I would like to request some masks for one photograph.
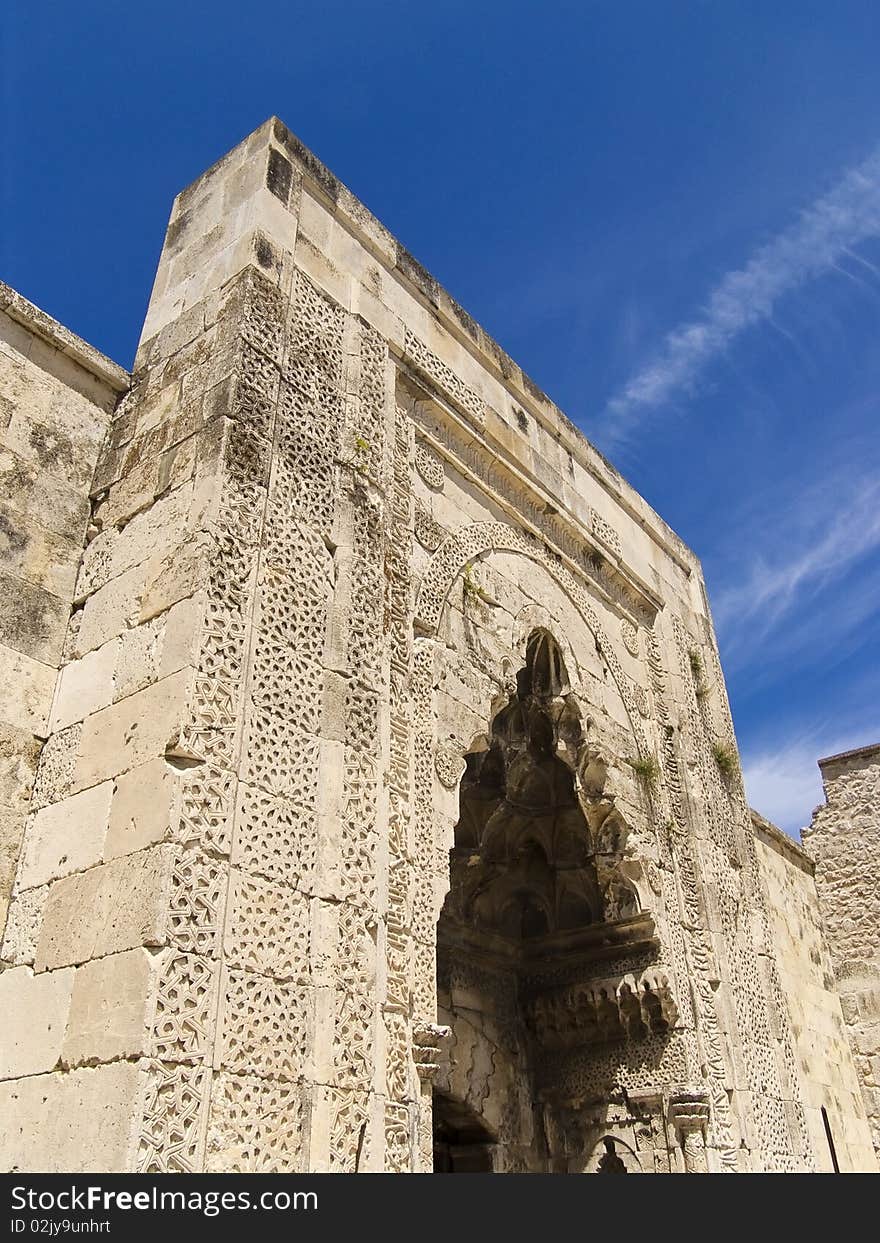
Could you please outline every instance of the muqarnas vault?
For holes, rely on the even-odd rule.
[[[9,289],[2,289],[2,429],[4,495],[2,768],[4,933],[0,987],[5,1169],[173,1171],[699,1172],[875,1168],[871,1063],[851,1041],[808,855],[747,807],[699,561],[484,332],[278,120],[270,120],[176,199],[133,372],[127,374]]]

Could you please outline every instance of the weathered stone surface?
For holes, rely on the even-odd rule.
[[[827,802],[815,810],[811,826],[804,834],[804,845],[816,865],[816,882],[845,1017],[876,1152],[880,1155],[880,887],[877,882],[880,848],[880,743],[819,761]]]
[[[142,566],[136,566],[107,581],[86,600],[77,640],[78,653],[85,654],[115,638],[137,624],[140,619],[141,600],[144,589],[144,570]]]
[[[75,973],[71,968],[34,975],[31,967],[21,966],[0,973],[0,1012],[4,1017],[0,1029],[0,1061],[8,1078],[16,1078],[40,1074],[54,1069],[58,1063],[67,1025]]]
[[[83,1171],[123,1172],[132,1167],[137,1123],[136,1111],[146,1074],[134,1063],[119,1062],[109,1065],[61,1074],[42,1075],[0,1083],[0,1111],[5,1121],[0,1133],[0,1166],[5,1170],[73,1173]]]
[[[31,818],[26,831],[18,882],[20,889],[32,888],[75,872],[83,871],[100,862],[109,819],[114,782],[106,781],[36,812]]]
[[[82,787],[128,771],[152,758],[162,755],[175,744],[179,736],[189,691],[190,675],[189,670],[181,670],[128,697],[93,714],[84,723],[75,777],[75,784]]]
[[[114,695],[116,670],[120,652],[120,640],[114,639],[102,646],[63,666],[58,677],[51,721],[53,731],[62,729],[71,724],[81,721],[87,716],[112,702]]]
[[[40,587],[0,570],[0,641],[14,650],[46,663],[57,663],[61,654],[69,610],[67,602]]]
[[[40,932],[35,963],[37,971],[86,962],[90,959],[144,945],[161,945],[164,939],[170,879],[171,859],[167,848],[158,847],[121,858],[55,882],[50,889]]]
[[[39,738],[46,737],[49,731],[49,719],[56,676],[56,669],[0,644],[0,715],[10,726],[28,731]]]
[[[104,858],[108,859],[133,853],[153,844],[169,839],[173,835],[181,775],[173,769],[164,758],[159,757],[133,769],[117,778],[110,812],[109,827],[104,845]]]
[[[50,728],[49,713],[89,516],[88,493],[99,447],[109,423],[108,412],[129,380],[124,372],[6,286],[0,285],[0,560],[0,735],[5,740],[11,731],[28,731],[29,739],[19,735],[20,770],[13,772],[0,745],[0,806],[7,808],[0,848],[0,929],[4,923],[11,880],[10,869],[20,837],[15,809],[30,797],[33,774],[31,758],[37,739],[45,738]]]
[[[33,965],[36,955],[37,943],[50,888],[48,884],[38,888],[22,890],[14,895],[9,903],[0,959],[15,965]]]
[[[161,966],[161,959],[146,949],[134,949],[86,963],[76,969],[70,1002],[70,1012],[61,1055],[62,1064],[67,1067],[141,1056],[148,1053],[151,1005],[156,975]]]
[[[824,1108],[838,1163],[842,1171],[870,1169],[873,1158],[870,1128],[859,1095],[859,1081],[847,1039],[847,1029],[821,916],[812,862],[791,840],[753,813],[759,857],[768,890],[774,948],[789,1012],[804,1088],[804,1104],[819,1170],[833,1171],[833,1162],[822,1112]]]

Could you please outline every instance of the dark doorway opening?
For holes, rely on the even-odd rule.
[[[478,1117],[462,1103],[435,1091],[433,1098],[434,1173],[493,1173],[492,1151],[494,1138]]]

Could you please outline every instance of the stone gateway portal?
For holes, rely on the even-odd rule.
[[[65,500],[66,536],[38,545],[55,570],[20,555],[8,578],[22,606],[0,642],[28,695],[8,699],[1,798],[10,809],[4,846],[0,1061],[1,1165],[26,1170],[652,1173],[874,1169],[868,1057],[854,1058],[847,1036],[872,1030],[843,1018],[809,856],[749,810],[698,559],[484,332],[281,123],[273,118],[181,194],[173,209],[133,374],[127,375],[4,286],[0,362],[13,453],[64,441],[64,466],[46,453],[18,478],[14,511],[28,524],[36,478]],[[828,817],[816,851],[833,862]]]

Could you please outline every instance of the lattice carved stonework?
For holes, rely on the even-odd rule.
[[[244,710],[247,652],[268,487],[283,348],[284,298],[257,272],[249,269],[226,287],[221,296],[212,357],[187,379],[193,391],[202,376],[207,417],[222,415],[213,499],[206,512],[204,612],[199,633],[189,711],[173,749],[186,763],[173,839],[178,843],[171,875],[167,924],[170,947],[159,970],[151,1050],[154,1056],[144,1097],[138,1167],[149,1171],[194,1170],[202,1167],[221,970],[221,935],[229,878],[229,864]]]
[[[696,644],[679,621],[673,620],[681,681],[687,691],[689,734],[694,741],[696,765],[703,798],[699,812],[708,828],[704,852],[717,914],[723,932],[735,1024],[733,1039],[743,1056],[762,1164],[770,1170],[792,1170],[811,1166],[812,1155],[803,1104],[799,1098],[798,1075],[786,1002],[778,979],[767,912],[761,886],[749,811],[738,771],[723,778],[713,753],[719,742],[735,753],[735,737],[725,696],[713,696],[711,706],[699,695],[692,654],[696,646],[703,664],[713,663],[715,687],[723,686],[713,643]],[[759,958],[751,931],[757,924],[764,953]],[[738,915],[745,908],[755,913],[752,921],[744,923]],[[767,964],[763,976],[758,967],[761,961]]]

